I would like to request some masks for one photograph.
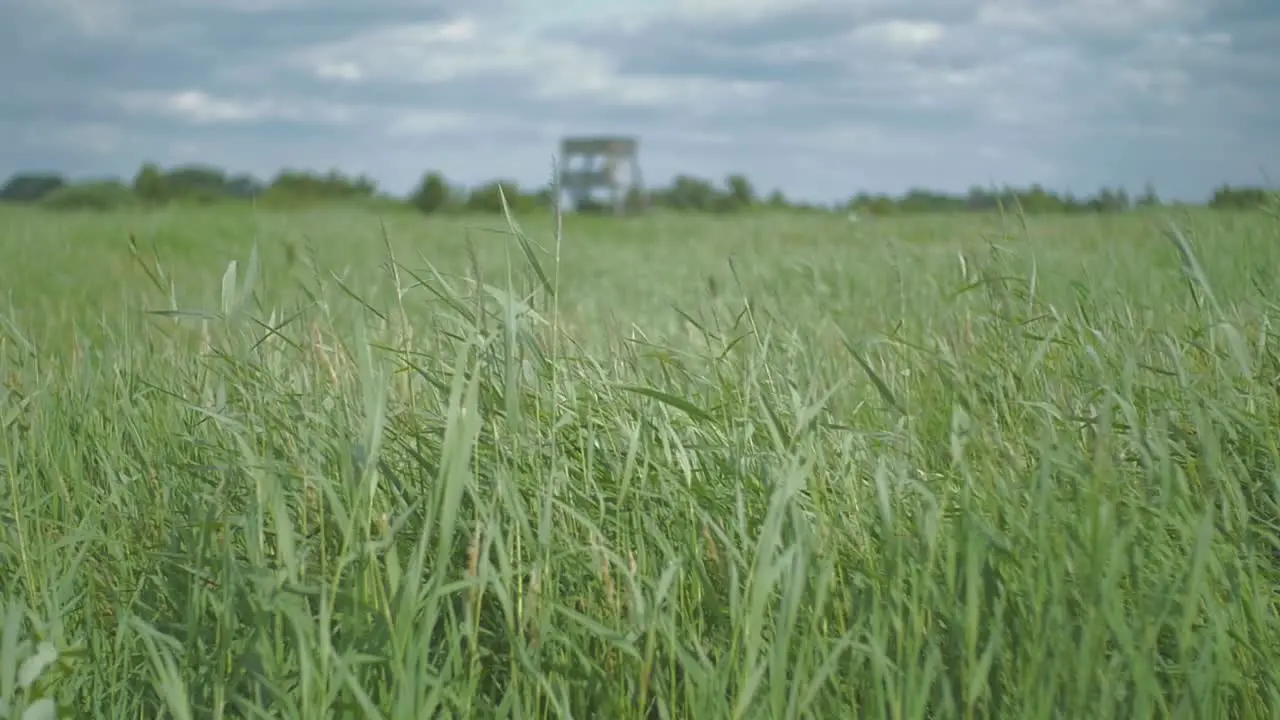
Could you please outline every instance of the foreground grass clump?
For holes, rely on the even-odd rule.
[[[377,267],[336,272],[270,239],[220,276],[215,302],[195,313],[179,301],[178,276],[197,275],[190,252],[178,269],[137,246],[135,279],[150,278],[149,318],[44,299],[55,328],[15,306],[0,342],[0,475],[8,489],[0,551],[6,609],[0,691],[12,716],[42,698],[93,717],[757,717],[1266,718],[1279,706],[1280,363],[1274,350],[1276,306],[1277,227],[1259,217],[1210,222],[1198,216],[1163,238],[1147,218],[1114,226],[1081,219],[983,243],[980,228],[902,224],[859,233],[761,220],[689,247],[696,221],[655,221],[652,247],[622,237],[542,249],[519,233],[489,237],[433,266],[431,247],[412,257],[393,223]],[[122,237],[99,257],[124,278],[130,251]]]

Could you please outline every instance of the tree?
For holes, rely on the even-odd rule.
[[[1132,203],[1128,192],[1125,188],[1121,187],[1116,190],[1115,197],[1115,211],[1120,212],[1125,212],[1132,209]]]
[[[226,192],[230,197],[243,199],[259,197],[266,189],[265,185],[256,178],[250,175],[243,174],[227,179],[225,186]]]
[[[167,199],[172,200],[202,203],[216,202],[229,196],[225,171],[214,166],[201,164],[187,164],[170,169],[163,177]]]
[[[1127,193],[1123,188],[1115,189],[1104,187],[1099,192],[1088,204],[1091,209],[1100,213],[1113,213],[1127,211],[1130,207],[1130,202]]]
[[[41,199],[41,205],[50,209],[72,211],[107,211],[130,206],[137,201],[131,187],[118,180],[100,180],[69,184],[60,188]]]
[[[445,208],[450,202],[450,188],[443,175],[438,172],[429,172],[423,177],[418,186],[410,196],[409,201],[413,207],[424,213],[435,213]]]
[[[885,195],[873,195],[862,193],[850,205],[850,209],[862,215],[881,217],[895,214],[898,210],[898,206],[893,199]]]
[[[1018,200],[1025,214],[1044,214],[1061,212],[1064,208],[1061,199],[1038,184],[1033,184],[1029,190],[1017,194]]]
[[[154,204],[163,203],[169,199],[165,175],[155,163],[145,163],[134,177],[132,184],[133,191],[138,198],[144,202]]]
[[[37,202],[54,192],[66,186],[68,181],[61,175],[52,173],[31,172],[17,174],[10,178],[0,190],[0,200],[4,201],[28,203]]]
[[[465,204],[466,209],[471,211],[489,213],[499,213],[503,211],[502,201],[504,197],[509,208],[516,213],[532,211],[536,204],[534,196],[521,193],[517,183],[509,180],[500,180],[488,183],[472,191]]]
[[[181,202],[211,203],[229,199],[253,198],[262,194],[265,188],[261,182],[249,175],[230,177],[221,169],[210,165],[192,164],[178,166],[167,171],[163,170],[154,163],[148,162],[141,167],[132,180],[132,190],[139,200],[149,204],[159,204],[176,201]]]
[[[995,210],[998,206],[998,200],[996,195],[985,188],[981,186],[973,186],[969,190],[965,200],[966,209],[972,211],[979,211],[983,212]]]
[[[369,201],[377,194],[376,184],[369,178],[363,175],[352,178],[336,170],[331,170],[324,174],[287,168],[277,174],[262,195],[262,202],[292,206],[357,201]]]
[[[1209,202],[1209,206],[1216,209],[1241,210],[1250,210],[1262,208],[1269,205],[1275,194],[1258,187],[1232,187],[1228,185],[1222,185],[1215,190]]]
[[[717,200],[721,195],[710,181],[686,175],[679,175],[674,179],[670,188],[660,194],[660,198],[663,204],[673,209],[684,210],[707,211],[716,209]]]
[[[756,200],[755,192],[749,180],[743,174],[732,174],[727,177],[725,183],[731,205],[735,208],[746,208],[755,204]]]
[[[1152,183],[1149,182],[1145,184],[1143,192],[1136,201],[1137,207],[1153,207],[1160,206],[1162,203]]]

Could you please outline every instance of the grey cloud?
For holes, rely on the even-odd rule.
[[[239,88],[254,77],[254,69],[273,61],[290,48],[340,39],[360,30],[401,22],[426,22],[444,20],[457,15],[458,3],[447,0],[367,0],[358,4],[329,0],[269,4],[259,10],[245,10],[245,4],[165,0],[120,0],[125,13],[121,26],[88,36],[70,20],[55,22],[57,5],[44,5],[41,0],[18,0],[10,13],[18,19],[0,31],[0,82],[15,92],[33,92],[49,85],[61,92],[74,86],[96,90],[119,88],[146,89],[197,87],[208,90]],[[471,0],[473,8],[501,8],[504,0]]]
[[[339,0],[299,0],[249,12],[245,0],[218,7],[212,0],[120,0],[141,21],[85,37],[73,23],[49,24],[51,8],[22,0],[13,9],[20,23],[0,24],[0,164],[10,167],[58,167],[80,172],[131,173],[144,158],[166,163],[204,159],[266,175],[285,165],[369,172],[393,188],[404,189],[428,166],[468,181],[499,175],[534,183],[545,179],[557,135],[564,133],[626,132],[640,134],[649,178],[685,171],[717,177],[736,169],[759,174],[759,183],[813,196],[922,185],[958,189],[972,183],[1041,181],[1087,191],[1101,185],[1158,179],[1162,191],[1194,196],[1223,181],[1248,181],[1259,163],[1280,172],[1280,101],[1265,89],[1280,86],[1280,15],[1262,0],[1233,0],[1228,12],[1165,15],[1149,28],[1030,31],[981,23],[974,0],[833,3],[762,18],[661,19],[634,27],[583,24],[530,39],[530,68],[514,61],[468,67],[455,79],[413,78],[412,68],[348,82],[317,78],[296,60],[309,52],[386,28],[450,19],[465,11],[485,18],[506,0],[466,6],[455,0],[376,0],[358,6]],[[197,91],[231,103],[282,103],[296,108],[331,108],[347,122],[320,121],[326,113],[268,113],[234,122],[198,124],[123,99],[137,92]],[[899,53],[866,29],[891,19],[938,22],[947,29],[938,40]],[[478,39],[463,52],[480,57],[506,40],[481,22]],[[566,95],[540,85],[538,61],[565,73]],[[725,88],[745,81],[768,90],[738,98]],[[426,62],[437,56],[433,47],[418,47],[408,56]],[[640,101],[617,92],[629,82]],[[687,92],[680,79],[706,81]],[[643,99],[670,91],[676,99]],[[864,42],[847,40],[862,27]],[[704,99],[703,87],[724,93]]]
[[[764,114],[781,122],[788,113],[801,124],[814,112],[845,112],[861,120],[874,119],[898,124],[960,122],[981,113],[992,98],[983,96],[1022,88],[1036,95],[1047,95],[1080,69],[1081,61],[1074,47],[1046,44],[1030,36],[993,32],[974,23],[975,3],[934,3],[851,5],[845,10],[828,9],[726,23],[673,20],[615,32],[579,33],[572,40],[591,48],[607,48],[622,74],[682,76],[775,82],[785,85],[781,99]],[[907,49],[888,46],[892,38],[877,40],[877,35],[926,21],[942,26],[942,37]]]
[[[704,44],[750,52],[754,49],[784,43],[819,43],[833,39],[860,25],[887,19],[926,20],[948,24],[965,20],[973,16],[975,4],[970,0],[882,0],[874,2],[833,2],[817,4],[797,3],[796,9],[777,14],[736,16],[729,12],[713,17],[679,17],[663,18],[622,28],[612,25],[592,24],[556,33],[552,37],[575,42],[595,42],[614,47],[620,42],[629,45],[642,45],[645,41],[658,42],[670,47]]]
[[[831,59],[796,57],[770,59],[732,51],[703,48],[678,52],[656,52],[633,55],[619,60],[618,70],[624,74],[703,77],[729,80],[747,78],[754,81],[799,83],[816,79],[840,77],[844,63]]]
[[[172,48],[205,48],[208,53],[232,53],[242,62],[253,58],[274,57],[283,49],[309,44],[337,41],[365,29],[400,23],[444,21],[457,16],[457,3],[437,2],[396,2],[392,0],[365,0],[359,4],[330,2],[311,3],[249,13],[205,12],[196,17],[170,12],[167,18],[159,21],[168,46]],[[481,8],[487,0],[479,0]]]
[[[595,27],[557,34],[557,39],[606,52],[617,61],[619,71],[628,74],[683,75],[729,79],[778,80],[812,83],[843,76],[849,61],[839,41],[861,25],[891,17],[910,20],[923,19],[947,21],[959,17],[954,4],[938,2],[923,6],[914,2],[906,12],[889,13],[887,4],[809,7],[779,16],[718,19],[714,22],[683,19],[660,20],[636,28],[616,29]]]

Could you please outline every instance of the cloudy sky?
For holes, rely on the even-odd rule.
[[[1280,172],[1280,4],[1273,0],[291,0],[4,0],[0,13],[0,176],[21,169],[56,169],[79,175],[131,175],[144,159],[170,165],[201,160],[267,177],[283,166],[367,173],[394,192],[406,191],[428,167],[470,184],[499,176],[533,184],[545,181],[561,135],[621,133],[640,135],[643,169],[652,184],[683,171],[715,179],[740,170],[761,187],[815,200],[846,198],[859,190],[897,192],[913,185],[960,191],[973,184],[1038,182],[1083,193],[1114,183],[1137,189],[1150,179],[1166,197],[1202,198],[1219,182],[1258,183]]]

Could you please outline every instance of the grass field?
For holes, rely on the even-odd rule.
[[[0,639],[0,693],[12,713],[53,700],[77,717],[261,717],[940,718],[1275,718],[1280,716],[1280,339],[1280,221],[1261,215],[1173,211],[1075,218],[926,217],[851,224],[839,216],[567,218],[559,241],[551,218],[524,217],[525,243],[498,218],[434,219],[333,210],[283,214],[215,208],[91,216],[0,210],[0,477],[6,486],[0,556],[6,619]]]

